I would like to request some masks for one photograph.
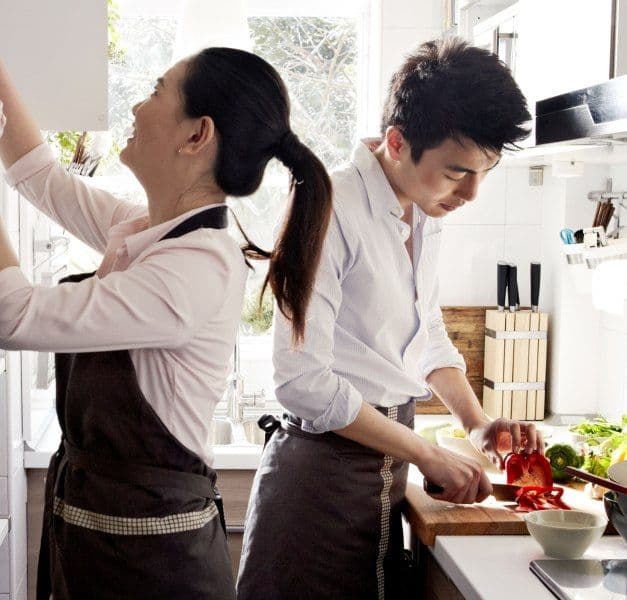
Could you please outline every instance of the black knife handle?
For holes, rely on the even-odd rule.
[[[429,481],[425,478],[423,481],[423,487],[425,491],[429,494],[440,494],[444,492],[444,488],[436,484]]]
[[[510,264],[508,270],[508,302],[510,311],[514,311],[518,308],[519,304],[519,296],[517,280],[517,266],[514,264]]]
[[[499,261],[497,264],[497,303],[499,310],[503,310],[505,305],[506,292],[508,281],[508,275],[509,265],[505,262]]]
[[[531,301],[532,310],[536,311],[539,304],[540,283],[541,275],[541,263],[532,262],[530,268],[530,279]]]

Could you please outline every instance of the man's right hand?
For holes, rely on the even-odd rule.
[[[423,475],[431,484],[435,484],[443,488],[443,492],[436,494],[430,494],[433,498],[454,503],[469,504],[482,501],[492,493],[492,486],[483,469],[477,462],[442,448],[429,444],[429,449],[423,452],[420,461],[416,463]]]

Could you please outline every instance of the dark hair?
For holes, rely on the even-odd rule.
[[[247,258],[258,259],[270,258],[270,267],[261,292],[270,284],[276,298],[279,310],[292,321],[294,343],[299,343],[304,337],[306,311],[310,299],[332,208],[331,183],[324,166],[312,151],[300,141],[289,127],[290,105],[287,90],[277,71],[263,59],[251,53],[236,49],[215,47],[205,49],[190,59],[182,86],[185,114],[193,118],[208,116],[212,118],[219,136],[219,141],[214,173],[216,182],[227,195],[244,196],[252,194],[260,185],[266,165],[275,156],[291,171],[290,205],[273,252],[266,252],[257,246],[242,232],[247,243],[243,249]]]
[[[471,46],[460,38],[425,42],[412,54],[408,56],[402,66],[392,77],[383,113],[382,133],[390,126],[397,126],[410,144],[413,162],[418,162],[424,150],[439,146],[445,139],[450,138],[460,141],[462,137],[471,139],[482,149],[499,152],[504,148],[517,148],[516,143],[526,138],[530,131],[524,124],[531,118],[523,95],[505,64],[495,55],[483,49]]]

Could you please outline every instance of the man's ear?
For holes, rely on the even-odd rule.
[[[198,154],[207,148],[213,141],[216,135],[216,131],[213,119],[207,116],[203,116],[195,121],[194,127],[180,150],[180,154],[185,154],[190,156]]]
[[[392,160],[399,161],[401,157],[401,151],[407,143],[398,127],[394,126],[390,126],[386,128],[385,139],[388,152]]]

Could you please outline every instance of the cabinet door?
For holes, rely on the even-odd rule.
[[[604,81],[610,77],[610,51],[612,8],[612,0],[552,0],[546,3],[535,0],[520,0],[516,26],[517,31],[516,48],[516,79],[528,99],[531,112],[535,114],[535,101]]]
[[[41,128],[48,130],[107,130],[107,0],[0,0],[0,56],[3,60]]]

